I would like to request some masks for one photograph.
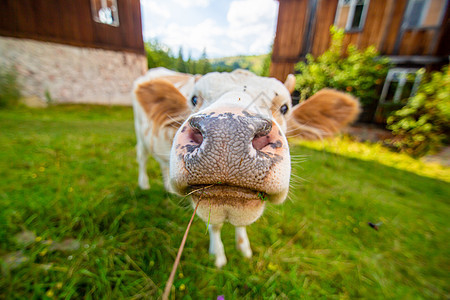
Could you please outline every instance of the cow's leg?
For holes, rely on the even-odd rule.
[[[235,232],[236,246],[239,251],[241,251],[244,256],[245,257],[249,258],[252,256],[252,252],[247,234],[245,225],[241,227],[237,226],[235,228]]]
[[[140,188],[144,190],[148,190],[150,188],[148,175],[147,174],[147,162],[149,155],[144,145],[141,141],[138,140],[136,148],[137,152],[137,161],[139,165],[139,169],[138,184]]]
[[[162,173],[163,177],[164,185],[167,192],[173,193],[174,191],[171,185],[170,184],[170,176],[169,178],[170,173],[170,169],[168,164],[166,164],[160,163]]]
[[[209,225],[210,241],[210,245],[209,250],[210,254],[216,255],[215,256],[215,263],[216,267],[220,268],[226,264],[227,260],[225,255],[224,248],[223,244],[221,240],[221,232],[222,224],[218,224],[220,225]]]

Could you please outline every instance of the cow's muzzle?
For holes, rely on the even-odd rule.
[[[264,191],[264,182],[273,165],[283,159],[278,150],[283,147],[283,139],[280,132],[271,120],[257,115],[253,115],[244,111],[238,114],[229,112],[201,114],[193,116],[188,120],[187,125],[181,131],[179,140],[185,142],[181,146],[185,153],[183,157],[185,167],[189,174],[187,185],[192,186],[211,184],[216,184],[247,188],[256,191]]]

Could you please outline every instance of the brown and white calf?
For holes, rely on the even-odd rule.
[[[355,119],[359,111],[358,102],[349,95],[329,89],[320,91],[303,103],[292,108],[290,94],[295,86],[295,77],[290,74],[284,84],[273,78],[260,77],[242,69],[229,73],[212,73],[202,76],[177,73],[163,68],[151,69],[146,75],[135,81],[133,102],[137,140],[137,158],[139,165],[139,186],[144,189],[150,188],[145,166],[150,153],[160,164],[166,189],[181,196],[190,193],[193,206],[200,202],[197,213],[206,222],[209,218],[210,242],[209,252],[215,255],[215,266],[220,267],[227,263],[220,235],[222,224],[227,221],[236,227],[236,245],[245,257],[251,257],[252,253],[245,226],[255,222],[262,214],[267,201],[274,203],[283,203],[288,193],[291,168],[289,149],[286,134],[310,139],[323,137],[336,133],[344,126]]]

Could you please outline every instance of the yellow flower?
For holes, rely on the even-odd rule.
[[[184,277],[183,273],[180,272],[178,276],[180,278],[184,278]]]
[[[46,293],[46,296],[51,297],[55,296],[54,295],[54,292],[52,290],[48,290]]]
[[[39,242],[43,239],[42,238],[41,236],[37,236],[35,239],[35,242]]]
[[[185,284],[181,284],[179,287],[180,291],[184,291],[186,287]]]
[[[45,171],[45,167],[42,167],[42,165],[39,169],[40,172],[44,172]]]
[[[270,262],[268,265],[268,269],[271,271],[276,271],[278,267],[277,265]]]

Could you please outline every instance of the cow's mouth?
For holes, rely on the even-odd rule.
[[[188,187],[188,191],[191,196],[195,202],[201,200],[207,200],[213,202],[217,202],[221,203],[226,202],[237,202],[252,201],[257,200],[264,201],[268,199],[268,195],[261,191],[254,190],[247,188],[243,187],[226,185],[220,184],[214,184],[210,185],[193,185]]]

